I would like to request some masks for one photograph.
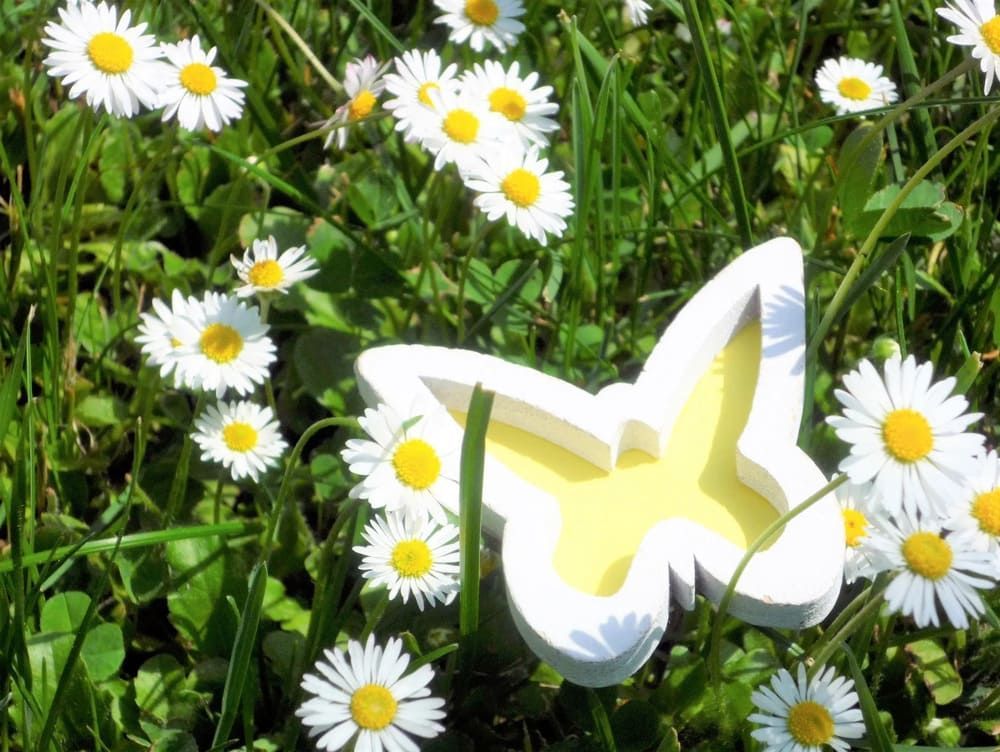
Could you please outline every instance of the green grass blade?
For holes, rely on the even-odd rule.
[[[261,614],[267,579],[267,565],[260,561],[254,568],[251,574],[247,598],[239,622],[232,653],[230,659],[222,699],[220,717],[215,730],[212,747],[220,746],[226,741],[241,705],[241,699],[245,690]]]
[[[867,739],[873,752],[893,752],[893,746],[884,725],[879,716],[879,712],[857,660],[850,649],[845,645],[841,644],[847,659],[859,698],[865,724]]]
[[[14,413],[18,396],[23,378],[23,371],[28,329],[34,316],[35,309],[33,305],[29,312],[15,352],[9,363],[9,367],[0,388],[0,445],[6,436],[9,425]]]
[[[906,97],[913,97],[920,89],[921,75],[914,58],[900,6],[899,0],[890,0],[891,18],[894,31],[893,37],[895,41],[902,75],[902,88]],[[917,137],[917,146],[922,160],[927,160],[936,150],[936,144],[933,136],[934,130],[929,114],[925,109],[918,108],[912,113]]]
[[[402,53],[407,49],[400,41],[385,25],[371,9],[357,0],[347,0],[371,25],[375,31],[387,41],[397,52]]]
[[[460,653],[461,676],[468,676],[475,654],[475,644],[479,623],[480,551],[481,539],[483,474],[486,434],[491,413],[494,395],[477,384],[473,391],[469,406],[461,451],[460,484],[460,593],[459,628],[462,639],[462,649]]]
[[[616,745],[607,712],[597,692],[591,688],[586,688],[586,694],[588,707],[594,726],[597,735],[605,752],[617,752]]]

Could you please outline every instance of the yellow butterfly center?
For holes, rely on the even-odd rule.
[[[474,142],[478,134],[479,122],[476,116],[464,109],[454,109],[446,116],[442,127],[447,136],[452,140],[460,143],[467,144]]]
[[[837,87],[840,94],[849,99],[857,101],[864,101],[872,94],[872,87],[867,83],[861,79],[856,77],[845,77],[839,82]]]
[[[217,76],[210,67],[201,63],[192,63],[187,65],[181,70],[179,78],[182,85],[190,92],[196,95],[205,96],[214,92],[217,87]]]
[[[348,115],[350,120],[357,120],[368,116],[372,111],[376,102],[376,96],[370,91],[366,89],[358,93],[351,101],[348,108]]]
[[[515,90],[505,87],[499,87],[489,94],[490,107],[492,111],[502,114],[510,121],[520,121],[525,115],[527,103],[523,96]]]
[[[920,413],[914,410],[905,408],[895,410],[888,414],[882,426],[882,435],[887,451],[896,459],[902,462],[916,462],[927,456],[933,448],[934,443],[932,430],[926,418]]]
[[[355,723],[363,729],[374,731],[381,730],[389,726],[396,714],[397,708],[397,703],[391,692],[384,687],[373,684],[366,684],[352,694],[350,702],[350,710],[351,716]]]
[[[475,24],[482,26],[489,26],[495,23],[499,15],[499,10],[497,4],[492,0],[466,0],[465,7],[466,16]]]
[[[791,707],[789,711],[787,723],[788,730],[792,737],[800,744],[806,746],[819,746],[827,743],[833,737],[834,725],[831,715],[823,705],[812,701],[803,701]]]
[[[862,538],[867,535],[868,522],[864,514],[854,509],[844,509],[842,511],[845,529],[845,536],[847,545],[853,548],[859,547]]]
[[[433,103],[429,95],[429,90],[439,90],[440,88],[436,82],[426,82],[419,87],[417,97],[420,102],[429,107],[433,107]]]
[[[902,549],[903,555],[910,570],[926,579],[937,580],[943,577],[949,572],[953,557],[952,549],[948,543],[937,534],[932,532],[917,532],[909,536],[903,544]]]
[[[980,31],[986,44],[994,54],[1000,55],[1000,15],[996,15],[980,27]]]
[[[421,439],[410,439],[401,443],[396,449],[391,460],[399,482],[416,490],[423,490],[429,487],[437,480],[441,467],[441,463],[437,453],[431,445]]]
[[[120,74],[129,70],[133,61],[133,49],[125,38],[113,32],[101,32],[93,36],[87,44],[87,54],[94,66],[104,73],[111,74]]]
[[[501,183],[501,189],[506,197],[514,204],[523,208],[533,206],[540,193],[540,182],[537,176],[524,168],[517,168],[508,174]]]
[[[971,514],[977,520],[982,531],[993,536],[1000,536],[1000,488],[996,488],[978,495],[973,503]]]
[[[224,427],[222,433],[224,442],[229,450],[236,452],[246,452],[256,447],[258,440],[258,432],[249,424],[244,422],[234,421]]]
[[[273,288],[279,285],[284,279],[284,271],[279,263],[272,259],[267,259],[256,262],[250,269],[247,276],[249,282],[256,287],[267,288]]]
[[[398,542],[393,549],[391,557],[391,565],[401,577],[418,578],[427,575],[433,565],[432,552],[424,540],[414,539]]]
[[[235,360],[243,349],[243,339],[237,330],[225,324],[215,323],[208,326],[201,335],[199,343],[202,353],[211,360],[220,364],[225,364]]]

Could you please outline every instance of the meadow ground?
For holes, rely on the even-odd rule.
[[[996,458],[1000,324],[996,71],[1000,69],[1000,22],[991,0],[737,0],[620,2],[219,0],[104,3],[0,0],[0,749],[6,750],[381,750],[753,750],[859,746],[872,749],[995,749],[1000,735],[1000,471]],[[496,538],[478,535],[476,485],[462,482],[423,415],[364,414],[353,363],[365,348],[403,342],[466,348],[537,369],[590,391],[637,375],[665,327],[698,290],[748,247],[784,235],[804,248],[806,351],[800,445],[829,478],[842,471],[848,577],[856,576],[822,624],[799,630],[746,625],[698,595],[693,610],[673,609],[667,636],[636,675],[614,686],[590,690],[567,681],[528,649],[510,616]],[[373,635],[385,656],[351,654],[353,669],[329,652]],[[389,671],[399,640],[411,659],[402,683]],[[474,479],[483,455],[468,450],[461,471]],[[811,687],[791,682],[801,666],[809,667]]]

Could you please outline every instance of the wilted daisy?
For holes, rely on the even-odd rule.
[[[334,752],[356,737],[353,750],[372,752],[416,752],[417,748],[408,735],[431,739],[445,729],[438,721],[444,717],[444,700],[430,696],[427,686],[433,677],[433,669],[427,664],[403,677],[411,658],[402,651],[402,640],[390,637],[384,649],[376,645],[374,636],[370,635],[365,645],[353,640],[348,641],[347,656],[338,648],[324,651],[325,660],[319,659],[314,666],[315,674],[305,674],[300,687],[313,696],[294,712],[309,729],[309,736],[315,738],[317,749]]]
[[[445,508],[457,509],[458,478],[457,455],[459,447],[444,429],[442,415],[429,409],[414,408],[409,415],[402,416],[384,403],[375,410],[368,408],[358,422],[372,440],[349,439],[341,455],[352,472],[366,477],[351,490],[350,497],[366,499],[372,507],[401,512],[411,521],[431,517],[442,524],[447,522]]]
[[[833,106],[839,115],[867,110],[883,106],[897,101],[898,96],[895,84],[889,79],[881,75],[884,67],[855,58],[841,57],[826,60],[816,75],[816,82],[819,88],[821,100]]]
[[[912,616],[917,626],[939,625],[938,604],[942,607],[950,623],[956,628],[963,629],[968,626],[968,615],[980,615],[985,611],[977,589],[991,589],[997,576],[996,563],[991,553],[970,550],[965,540],[955,535],[943,535],[939,520],[926,517],[916,521],[909,515],[903,513],[895,521],[881,520],[873,529],[866,545],[880,556],[879,571],[891,570],[897,573],[883,595],[890,611]]]
[[[952,514],[944,523],[944,527],[954,531],[955,536],[967,539],[970,549],[990,552],[1000,563],[1000,461],[995,450],[977,459],[977,465],[964,487],[961,497]]]
[[[161,75],[157,60],[162,56],[153,36],[144,34],[146,23],[130,26],[131,12],[126,9],[119,19],[116,7],[102,2],[96,5],[88,0],[68,0],[66,8],[58,10],[62,23],[49,22],[44,29],[46,36],[41,42],[53,50],[43,61],[50,75],[61,77],[63,85],[70,87],[69,98],[75,98],[84,94],[88,105],[97,111],[102,107],[110,114],[128,117],[138,113],[140,102],[148,108],[157,107],[157,86]]]
[[[638,26],[645,25],[648,19],[648,13],[651,9],[650,4],[644,0],[625,0],[624,5],[625,16],[631,26]]]
[[[330,127],[338,123],[342,126],[329,131],[323,146],[327,148],[336,136],[338,149],[343,149],[346,145],[348,134],[347,125],[370,116],[385,85],[382,76],[389,63],[380,64],[371,54],[362,59],[358,58],[348,63],[345,69],[344,89],[350,99],[338,108],[323,127]]]
[[[255,239],[250,249],[245,250],[242,260],[232,254],[230,258],[239,278],[244,284],[235,290],[237,296],[244,297],[256,294],[276,292],[285,294],[291,286],[297,282],[310,278],[318,272],[315,260],[306,254],[306,246],[292,247],[279,254],[276,240],[272,235],[265,240]]]
[[[751,736],[764,744],[766,751],[799,752],[819,752],[825,745],[842,752],[852,747],[846,739],[860,739],[865,731],[862,712],[858,707],[859,699],[852,680],[836,675],[832,666],[821,670],[808,682],[804,665],[799,663],[796,680],[790,672],[783,668],[771,677],[770,687],[761,685],[751,694],[751,700],[762,712],[751,714],[749,720],[764,726],[751,732]]]
[[[422,128],[427,124],[422,139],[422,146],[435,155],[434,169],[439,170],[449,163],[456,163],[461,171],[465,165],[488,150],[495,151],[502,136],[503,121],[496,113],[490,112],[481,100],[461,97],[447,90],[436,90],[429,93],[433,103],[432,117],[426,121],[411,116],[402,118],[413,122],[406,127]]]
[[[874,516],[870,483],[858,486],[850,483],[845,483],[835,488],[835,496],[840,506],[844,523],[845,541],[845,580],[849,585],[859,577],[871,578],[873,574],[873,565],[870,551],[863,545],[870,531]]]
[[[396,73],[388,74],[384,77],[385,89],[393,97],[385,102],[384,108],[392,112],[397,119],[396,130],[402,131],[407,141],[417,141],[422,137],[433,119],[433,105],[430,92],[445,89],[451,92],[457,92],[459,83],[456,77],[457,65],[453,63],[442,69],[442,60],[435,50],[424,51],[411,50],[394,59]]]
[[[176,380],[189,388],[214,391],[220,399],[228,388],[233,388],[240,396],[252,391],[254,384],[261,384],[268,377],[268,367],[275,358],[275,346],[267,335],[267,326],[261,321],[258,309],[222,294],[207,292],[200,304],[189,306],[186,317],[177,319],[177,337],[181,344],[176,365]]]
[[[180,359],[182,342],[179,338],[180,329],[177,325],[177,320],[186,316],[189,308],[198,306],[200,302],[194,297],[187,298],[176,288],[172,293],[170,306],[160,299],[153,299],[151,312],[145,312],[140,315],[139,335],[135,341],[141,345],[142,352],[149,356],[148,365],[159,366],[161,377],[166,377],[172,373]]]
[[[183,40],[176,44],[162,44],[161,48],[168,62],[163,68],[163,79],[159,102],[164,109],[162,120],[166,121],[175,116],[183,128],[193,131],[206,127],[212,131],[220,131],[222,127],[241,116],[245,97],[242,89],[248,85],[244,81],[227,77],[224,70],[213,64],[218,49],[212,47],[207,53],[202,50],[199,38],[196,33],[190,40]]]
[[[388,512],[384,519],[377,517],[366,525],[363,535],[368,545],[354,547],[355,551],[364,557],[360,568],[365,579],[371,579],[374,585],[385,585],[389,590],[389,598],[400,596],[405,604],[412,592],[419,610],[423,610],[425,597],[429,607],[438,602],[449,604],[458,592],[459,555],[458,528],[451,524],[439,525],[435,521],[420,519],[408,520],[399,512]]]
[[[984,91],[988,96],[995,78],[1000,78],[1000,15],[997,14],[993,0],[954,0],[937,9],[937,13],[959,27],[959,33],[948,37],[948,41],[957,45],[972,47],[971,56],[980,61],[980,67],[985,76]]]
[[[547,172],[548,160],[539,158],[537,149],[533,148],[524,153],[519,153],[515,150],[498,150],[482,154],[478,160],[467,164],[465,179],[467,187],[481,194],[474,201],[475,205],[485,212],[491,222],[505,215],[509,224],[516,227],[526,236],[534,239],[544,246],[547,242],[547,232],[560,237],[567,226],[563,218],[572,214],[574,203],[569,191],[569,184],[562,180],[562,171]]]
[[[852,482],[858,484],[873,480],[876,494],[888,514],[895,515],[900,511],[945,514],[949,503],[953,503],[961,482],[974,464],[973,456],[979,451],[984,440],[982,436],[963,431],[982,416],[977,413],[964,414],[968,404],[962,395],[949,396],[955,385],[955,378],[948,378],[931,385],[933,367],[930,362],[917,366],[912,355],[901,361],[892,357],[884,363],[885,382],[868,360],[861,361],[859,369],[844,376],[843,382],[847,390],[835,390],[836,397],[844,406],[844,415],[827,417],[827,422],[835,428],[838,437],[851,444],[850,455],[841,462],[839,469],[849,475]]]
[[[519,74],[519,64],[514,61],[506,71],[501,63],[494,61],[487,61],[482,64],[476,64],[472,72],[467,72],[463,79],[463,96],[470,98],[478,97],[483,99],[491,111],[501,116],[508,125],[510,131],[526,150],[532,143],[543,144],[547,142],[546,134],[558,129],[558,123],[549,116],[558,112],[558,104],[547,101],[553,90],[551,86],[536,87],[539,78],[537,73],[532,72],[522,79]]]
[[[500,52],[506,51],[508,45],[513,45],[525,27],[518,19],[526,13],[521,0],[434,0],[434,4],[445,13],[437,18],[436,22],[448,25],[451,29],[449,40],[458,43],[464,43],[467,39],[471,48],[478,52],[482,51],[486,42],[490,43]]]
[[[287,443],[281,438],[278,424],[270,407],[256,405],[247,400],[233,403],[221,403],[217,406],[210,406],[196,419],[193,439],[203,451],[201,459],[220,463],[229,470],[234,481],[249,477],[256,483],[259,475],[276,464],[287,447]]]

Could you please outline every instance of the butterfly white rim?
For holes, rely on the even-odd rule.
[[[663,334],[635,383],[610,385],[596,396],[540,372],[477,353],[417,345],[397,345],[365,350],[356,361],[359,388],[367,404],[405,405],[416,396],[437,400],[450,409],[466,410],[475,383],[495,392],[492,418],[536,434],[608,470],[620,452],[636,448],[658,457],[691,389],[716,355],[744,325],[759,317],[762,325],[762,356],[749,419],[738,443],[737,471],[743,481],[782,511],[805,500],[828,483],[819,468],[795,445],[803,400],[804,312],[801,250],[795,241],[781,237],[743,253],[690,300]],[[483,498],[485,531],[501,539],[504,571],[513,616],[529,646],[570,680],[590,687],[616,684],[637,669],[649,656],[665,630],[672,595],[684,608],[692,608],[696,589],[718,603],[744,550],[697,523],[675,518],[654,525],[643,539],[621,588],[611,596],[594,596],[568,586],[551,564],[561,525],[558,502],[487,455]],[[819,622],[833,606],[843,577],[844,540],[842,518],[833,494],[829,494],[790,522],[774,544],[752,558],[737,586],[729,611],[750,623],[799,628]],[[449,427],[458,441],[462,432],[456,422]],[[788,578],[793,569],[803,576]]]

